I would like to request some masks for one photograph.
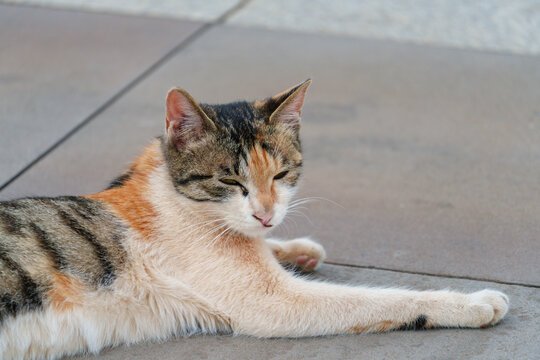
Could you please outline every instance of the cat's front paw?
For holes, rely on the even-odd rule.
[[[322,264],[326,257],[326,252],[322,246],[308,238],[297,238],[297,239],[286,241],[282,243],[282,248],[283,252],[281,258],[279,259],[281,262],[293,265],[303,272],[309,272],[315,270]]]
[[[505,294],[499,291],[485,289],[481,291],[476,292],[469,295],[473,306],[479,306],[484,316],[484,320],[481,322],[480,327],[487,327],[498,323],[507,313],[509,306],[509,299]]]

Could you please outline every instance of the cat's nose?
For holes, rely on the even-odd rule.
[[[263,226],[267,227],[271,227],[273,225],[269,225],[269,223],[274,215],[274,212],[272,211],[268,212],[261,212],[253,214],[253,217],[259,221]]]

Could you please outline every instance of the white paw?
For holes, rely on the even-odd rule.
[[[318,268],[326,258],[326,253],[323,247],[319,244],[306,237],[284,242],[283,247],[286,254],[283,260],[285,262],[293,265],[304,272],[309,272]]]
[[[499,291],[485,289],[471,294],[469,296],[472,306],[478,307],[479,313],[481,319],[479,326],[481,327],[485,327],[493,325],[499,322],[507,313],[509,306],[509,299],[505,294]]]

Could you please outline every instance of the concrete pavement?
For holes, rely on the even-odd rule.
[[[117,175],[149,140],[162,132],[164,94],[173,85],[185,87],[198,101],[217,102],[268,96],[308,77],[315,79],[305,106],[303,132],[306,155],[306,171],[301,195],[328,198],[307,204],[304,217],[290,219],[278,232],[283,236],[312,235],[327,247],[330,263],[314,277],[357,284],[394,285],[421,289],[450,287],[471,292],[488,286],[509,292],[512,304],[508,318],[496,328],[481,330],[445,330],[293,340],[260,340],[242,337],[199,337],[104,351],[102,358],[226,358],[472,358],[476,359],[537,358],[540,350],[534,339],[539,329],[536,319],[540,310],[540,182],[540,63],[537,57],[397,43],[393,41],[269,30],[224,25],[212,15],[204,22],[87,13],[0,5],[0,19],[1,47],[10,51],[0,53],[0,120],[4,126],[0,167],[0,200],[29,195],[81,194],[98,191]],[[249,8],[249,3],[230,15],[231,22]]]

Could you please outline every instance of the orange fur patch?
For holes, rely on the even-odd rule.
[[[162,162],[159,155],[159,143],[155,143],[147,147],[144,152],[135,162],[131,168],[133,172],[129,179],[121,186],[105,190],[99,193],[87,196],[88,198],[100,200],[110,204],[113,208],[116,214],[122,219],[128,222],[129,226],[136,230],[146,239],[150,238],[154,231],[154,220],[157,215],[152,205],[148,200],[146,194],[148,186],[148,177],[158,165],[159,166]]]
[[[358,334],[364,332],[366,332],[369,328],[370,327],[355,325],[357,326],[353,326],[350,331],[353,334]]]
[[[268,153],[258,145],[256,145],[251,149],[248,167],[250,171],[253,182],[258,191],[257,198],[264,208],[267,211],[272,208],[277,199],[277,195],[272,181],[279,165],[278,160],[270,157]]]
[[[383,332],[393,328],[398,327],[391,321],[384,321],[376,325],[376,329]]]
[[[363,333],[363,332],[372,331],[384,332],[399,327],[393,322],[389,320],[385,321],[383,321],[372,325],[362,326],[358,325],[351,328],[350,332],[354,334]]]
[[[55,309],[62,311],[67,310],[72,308],[74,304],[80,303],[83,296],[84,285],[81,281],[77,279],[58,272],[54,272],[53,275],[52,287],[49,293],[51,304]]]

